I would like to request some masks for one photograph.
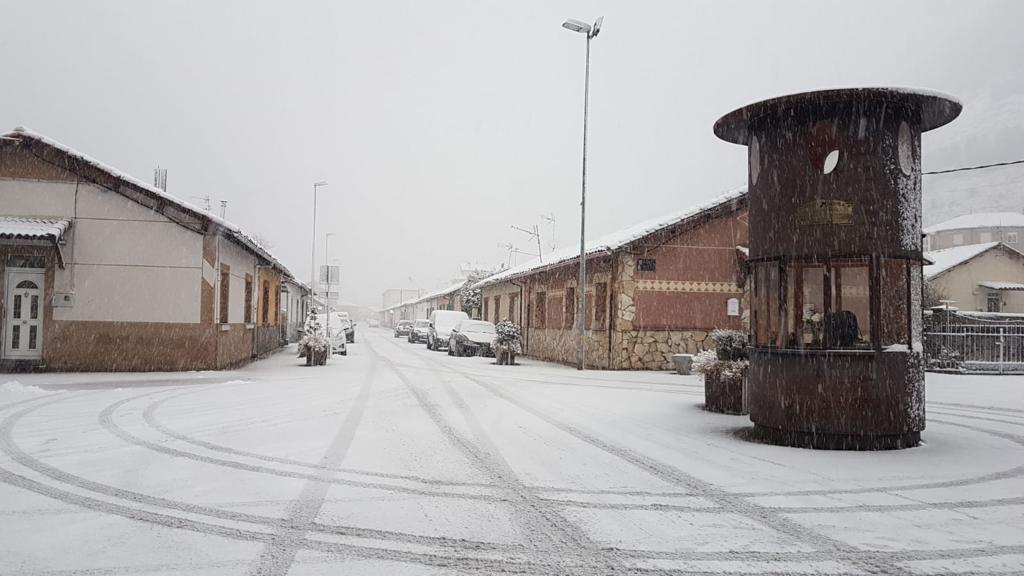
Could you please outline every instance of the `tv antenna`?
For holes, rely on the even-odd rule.
[[[550,238],[549,246],[551,251],[554,251],[557,247],[555,232],[556,220],[553,213],[546,214],[541,214],[541,218],[545,221],[549,223],[551,227]]]
[[[513,225],[512,224],[511,228],[520,231],[529,235],[535,239],[537,244],[538,249],[538,253],[537,255],[541,262],[543,262],[542,251],[541,239],[538,225],[533,225],[532,230],[527,229]]]
[[[209,213],[211,210],[211,198],[208,194],[204,196],[191,196],[188,198],[200,200],[202,201],[202,205],[205,211]]]

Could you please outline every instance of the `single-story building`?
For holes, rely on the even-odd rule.
[[[297,342],[300,338],[309,310],[311,291],[307,285],[293,278],[285,277],[281,285],[281,307],[282,323],[284,327],[285,338],[286,342]]]
[[[381,323],[386,326],[394,326],[399,320],[406,320],[427,319],[434,310],[451,310],[466,311],[470,317],[479,318],[480,314],[479,306],[470,304],[468,308],[463,300],[463,290],[469,281],[465,279],[460,279],[447,286],[434,290],[425,294],[386,308],[380,311]]]
[[[0,137],[0,335],[0,367],[95,371],[217,369],[239,365],[279,347],[282,341],[281,285],[293,276],[266,250],[236,226],[44,136],[20,128]]]
[[[968,311],[1008,313],[1024,313],[1024,254],[1001,242],[990,242],[982,244],[967,245],[927,252],[923,255],[931,264],[924,266],[923,271],[927,291],[933,301],[925,305],[935,305],[938,300],[952,300],[957,309]]]
[[[987,212],[964,215],[927,227],[923,231],[925,235],[924,244],[927,251],[939,250],[963,245],[984,244],[995,242],[1001,242],[1019,250],[1024,239],[1024,213],[1012,212]]]
[[[665,216],[587,242],[585,333],[585,362],[588,367],[611,369],[669,369],[673,353],[694,353],[714,346],[708,334],[717,327],[744,330],[748,328],[745,283],[747,227],[747,201],[745,188],[721,196],[706,204]],[[568,247],[544,255],[543,262],[537,259],[495,274],[474,285],[482,289],[482,318],[495,322],[508,318],[522,327],[525,353],[532,357],[566,363],[575,363],[579,247]]]

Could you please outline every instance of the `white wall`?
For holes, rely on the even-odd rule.
[[[991,249],[969,261],[953,268],[932,281],[939,289],[944,297],[957,301],[954,305],[963,310],[987,311],[987,295],[991,292],[999,293],[1004,304],[1000,311],[1006,313],[1024,313],[1024,292],[1014,291],[997,291],[978,286],[979,281],[999,281],[1024,283],[1024,256],[1012,255],[1000,249]]]
[[[0,215],[71,218],[72,226],[62,250],[66,268],[55,270],[54,291],[74,293],[73,306],[54,308],[54,320],[130,321],[198,323],[200,319],[200,299],[202,236],[183,227],[119,194],[88,183],[77,184],[73,183],[0,179]]]
[[[71,218],[74,214],[74,196],[76,184],[72,182],[46,182],[31,180],[0,178],[0,214],[5,215]]]

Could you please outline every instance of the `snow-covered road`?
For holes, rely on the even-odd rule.
[[[483,358],[452,358],[394,338],[387,331],[364,331],[348,355],[322,368],[306,368],[287,351],[234,372],[177,374],[0,374],[0,574],[422,574],[903,573],[1024,572],[1024,377],[929,376],[926,445],[911,450],[866,453],[811,451],[747,443],[736,435],[748,419],[704,413],[701,380],[664,373],[584,372],[526,359],[521,367],[500,367]]]

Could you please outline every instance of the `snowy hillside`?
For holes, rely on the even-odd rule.
[[[939,223],[961,215],[984,212],[1024,212],[1024,163],[1007,166],[976,170],[927,175],[923,176],[922,188],[923,202],[923,223],[925,227]]]

